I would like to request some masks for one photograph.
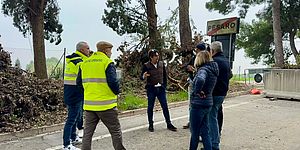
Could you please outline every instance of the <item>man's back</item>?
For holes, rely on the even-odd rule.
[[[227,58],[226,58],[222,52],[219,52],[213,56],[213,60],[218,64],[219,70],[219,75],[213,92],[213,96],[226,96],[227,94],[229,84],[229,80],[231,77],[232,76],[229,62]]]

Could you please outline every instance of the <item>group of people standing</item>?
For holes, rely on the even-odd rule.
[[[210,48],[203,43],[197,45],[195,50],[196,56],[192,59],[187,67],[187,71],[189,72],[190,84],[189,90],[190,110],[190,117],[188,125],[183,128],[190,128],[191,133],[190,146],[190,150],[196,150],[198,146],[200,136],[202,139],[203,145],[205,150],[219,150],[220,138],[221,131],[223,119],[222,104],[228,91],[229,81],[232,75],[228,59],[224,56],[221,42],[217,41],[211,43]]]
[[[117,103],[117,96],[120,92],[119,84],[116,73],[116,68],[111,58],[113,45],[109,42],[101,41],[96,44],[97,51],[92,53],[87,42],[79,42],[76,46],[76,52],[66,57],[66,67],[64,77],[64,101],[67,107],[68,114],[63,133],[63,144],[65,150],[79,150],[74,145],[82,142],[82,150],[90,150],[93,135],[97,125],[101,120],[110,132],[114,149],[119,150],[125,150],[122,140],[122,135],[120,123],[118,118]],[[201,136],[205,150],[219,149],[220,135],[217,116],[227,92],[231,72],[229,63],[223,54],[222,49],[222,43],[216,41],[211,44],[210,49],[203,44],[197,45],[196,51],[196,55],[186,69],[190,72],[191,86],[189,87],[190,113],[189,126],[191,131],[190,150],[196,150]],[[162,108],[168,130],[177,132],[177,129],[171,122],[166,96],[167,76],[166,69],[163,62],[159,60],[159,52],[154,49],[148,51],[149,61],[143,65],[140,78],[147,81],[146,87],[148,100],[147,112],[149,125],[148,130],[154,132],[153,110],[156,97],[157,97]],[[76,133],[76,128],[83,129],[83,110],[85,110],[85,121],[82,139]]]
[[[122,143],[122,135],[121,128],[118,117],[117,104],[117,96],[120,92],[119,84],[116,72],[116,68],[113,62],[110,58],[112,54],[112,43],[101,41],[96,44],[97,51],[92,53],[89,49],[87,42],[79,42],[76,47],[76,52],[66,57],[67,61],[64,77],[64,101],[67,107],[68,115],[65,125],[63,135],[63,140],[64,150],[81,150],[73,145],[82,142],[82,150],[91,150],[92,138],[97,125],[101,120],[108,129],[111,135],[114,149],[119,150],[126,150]],[[80,122],[83,110],[85,110],[85,120],[83,138],[79,138],[76,133],[76,127]]]

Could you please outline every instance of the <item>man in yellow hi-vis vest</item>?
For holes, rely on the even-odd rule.
[[[76,134],[76,124],[79,127],[83,128],[82,125],[82,120],[83,94],[82,87],[76,84],[76,80],[78,76],[79,68],[80,64],[88,57],[90,53],[89,46],[87,42],[79,42],[76,46],[76,52],[70,55],[66,56],[66,66],[64,76],[64,101],[67,107],[68,113],[67,119],[64,128],[63,137],[63,141],[64,149],[67,150],[76,150],[78,149],[72,145],[74,144],[81,143],[81,138],[79,138]]]
[[[125,149],[122,143],[122,135],[121,128],[118,117],[117,104],[117,95],[120,93],[119,84],[116,73],[116,69],[113,62],[110,58],[112,53],[112,49],[113,45],[110,43],[102,41],[97,43],[97,52],[95,52],[87,59],[82,63],[80,73],[83,81],[77,80],[78,83],[82,82],[84,89],[84,99],[85,121],[84,132],[82,146],[82,150],[90,150],[91,148],[92,137],[99,121],[101,120],[108,129],[111,134],[113,146],[115,150],[125,150]]]

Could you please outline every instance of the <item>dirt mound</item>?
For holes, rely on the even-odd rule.
[[[24,71],[24,70],[12,67],[11,68],[11,63],[10,54],[1,48],[0,51],[0,133],[7,132],[20,131],[34,127],[39,126],[50,125],[63,122],[66,116],[65,108],[63,102],[63,82],[60,80],[54,80],[50,79],[46,80],[42,80],[38,79],[31,74]]]

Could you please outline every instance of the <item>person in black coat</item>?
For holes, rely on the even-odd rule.
[[[216,84],[212,94],[213,98],[213,104],[209,117],[210,134],[212,141],[212,146],[213,150],[217,150],[219,149],[220,137],[220,129],[222,125],[223,120],[223,116],[217,116],[220,110],[222,115],[223,114],[222,112],[222,108],[221,108],[229,87],[229,80],[232,76],[229,60],[225,57],[223,51],[222,47],[222,43],[218,41],[213,41],[215,42],[212,42],[210,47],[212,56],[214,61],[218,64],[219,70],[219,75],[217,79],[217,83]]]

